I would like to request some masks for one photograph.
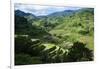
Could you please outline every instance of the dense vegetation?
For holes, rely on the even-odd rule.
[[[15,65],[19,65],[34,64],[38,64],[53,63],[70,62],[87,61],[92,61],[93,59],[93,50],[94,44],[93,40],[94,36],[94,9],[90,8],[83,8],[85,9],[80,9],[75,11],[73,10],[66,10],[61,12],[57,12],[46,16],[36,16],[30,13],[25,13],[19,10],[15,10]]]

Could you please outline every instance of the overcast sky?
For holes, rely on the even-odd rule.
[[[64,7],[50,6],[45,6],[41,5],[43,6],[39,5],[35,5],[23,4],[15,4],[15,10],[19,10],[23,11],[27,13],[31,13],[37,16],[46,15],[56,12],[67,10],[77,10],[82,8],[72,7]]]

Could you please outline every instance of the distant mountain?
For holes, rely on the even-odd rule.
[[[28,18],[26,17],[31,17],[31,19],[34,18],[40,18],[38,19],[49,17],[53,17],[66,16],[72,15],[75,11],[76,10],[68,10],[57,12],[55,12],[46,16],[35,16],[34,14],[30,13],[26,13],[20,10],[15,10],[15,15],[24,17]]]
[[[42,19],[43,17],[43,19],[48,17],[46,16],[37,16],[38,19]]]
[[[54,16],[52,17],[57,16],[55,17],[63,16],[67,16],[71,15],[77,11],[74,10],[64,10],[66,11],[56,12],[48,15],[48,18],[50,16]]]
[[[89,13],[94,14],[94,9],[92,8],[83,8],[85,9],[81,9],[76,13],[81,13],[81,14],[85,12]]]
[[[30,13],[26,13],[20,10],[15,10],[15,15],[16,15],[24,17],[22,16],[26,17],[24,16],[28,16],[37,17],[35,15]]]
[[[32,23],[39,18],[36,17],[38,16],[33,15],[35,14],[30,13],[26,13],[20,10],[15,10],[15,15],[18,16],[23,17],[27,19],[28,23]]]

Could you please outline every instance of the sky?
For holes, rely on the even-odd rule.
[[[82,8],[72,7],[66,7],[62,6],[64,7],[58,6],[49,6],[39,5],[25,4],[15,4],[14,8],[16,9],[14,10],[20,10],[25,12],[26,13],[31,13],[37,16],[43,16],[48,15],[55,12],[58,12],[66,10],[77,10]]]

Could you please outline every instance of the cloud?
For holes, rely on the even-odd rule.
[[[69,7],[62,7],[64,6],[60,7],[54,6],[49,6],[37,5],[33,5],[29,4],[31,5],[23,4],[15,4],[15,10],[17,10],[18,9],[27,13],[32,13],[37,16],[43,15],[47,15],[52,13],[55,12],[67,10],[76,10],[81,8]]]

